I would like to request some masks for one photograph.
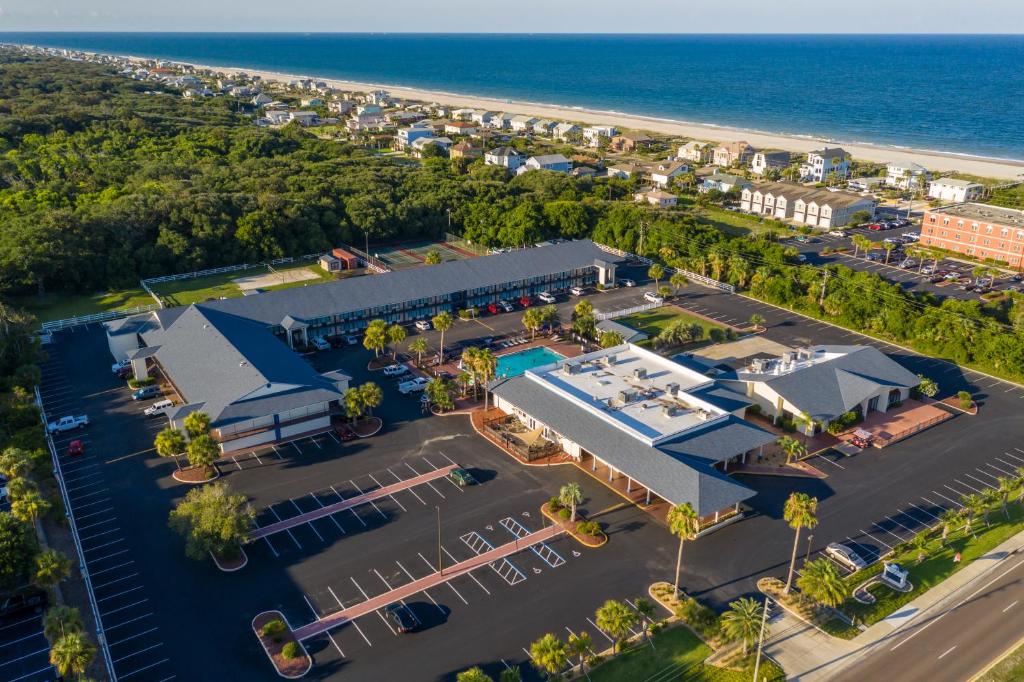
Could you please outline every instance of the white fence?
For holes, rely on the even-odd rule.
[[[97,638],[109,677],[112,682],[116,682],[117,678],[110,654],[102,620],[97,604],[90,574],[84,555],[76,523],[64,480],[56,447],[46,427],[47,423],[47,417],[43,405],[38,384],[34,389],[36,404],[39,410],[46,441],[51,457],[54,469],[54,473],[61,495],[63,505],[78,557],[80,571],[87,589],[87,595],[95,620],[97,628]]]
[[[696,282],[705,286],[730,293],[735,293],[735,287],[731,284],[726,283],[685,269],[665,267],[666,271],[670,274],[677,272],[685,276],[688,280]],[[619,249],[596,242],[595,243],[600,249],[623,258],[634,259],[648,265],[654,263],[651,259],[624,251]]]
[[[41,324],[41,332],[49,333],[96,322],[103,322],[155,310],[161,307],[156,304],[151,304],[122,309],[46,322]]]
[[[650,310],[661,307],[663,303],[648,303],[607,313],[599,312],[595,313],[595,320],[600,321],[622,317]]]

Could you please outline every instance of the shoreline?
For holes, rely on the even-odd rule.
[[[398,98],[492,111],[506,111],[580,123],[613,125],[620,129],[639,130],[718,143],[746,141],[758,149],[780,149],[803,154],[826,145],[840,146],[858,160],[879,163],[917,163],[934,172],[952,172],[1003,180],[1019,180],[1024,174],[1024,160],[996,158],[949,151],[919,149],[902,146],[850,141],[789,133],[775,133],[753,129],[687,121],[576,106],[497,98],[379,83],[373,83],[321,76],[302,75],[240,66],[212,65],[169,59],[165,59],[172,64],[233,75],[244,73],[250,76],[258,75],[262,80],[286,84],[291,80],[310,78],[326,82],[330,87],[356,91],[385,90]],[[162,58],[73,50],[85,54],[122,58],[139,63]],[[43,46],[23,45],[32,48],[57,49]]]

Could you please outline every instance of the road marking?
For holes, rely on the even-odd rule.
[[[391,632],[397,637],[398,633],[379,610],[373,610],[381,619]],[[367,594],[359,585],[351,575],[350,579],[367,601],[370,599]]]
[[[614,645],[615,641],[599,627],[594,622],[593,620],[588,617],[587,620],[590,624],[612,644]]]
[[[451,583],[451,581],[446,581],[444,584],[448,586],[464,603],[464,604],[468,605],[468,602],[462,595]],[[422,555],[422,553],[417,553],[420,557],[434,573],[436,571],[437,566],[433,564]],[[469,575],[473,577],[471,573]]]
[[[910,501],[908,504],[936,520],[940,520],[940,517],[937,516],[915,504]],[[923,497],[921,498],[930,504],[935,504]]]
[[[312,604],[306,595],[302,594],[303,599],[307,605],[313,613],[315,620],[320,620],[320,616],[318,611]]]
[[[328,516],[334,523],[338,529],[340,531],[344,534],[347,534],[343,527],[337,520],[334,515]],[[314,493],[310,493],[310,496],[319,504],[321,508],[325,508],[323,504]]]
[[[980,469],[980,468],[976,467],[976,471],[977,471],[983,475],[987,476],[992,479],[997,481],[1000,479],[996,476],[993,476],[993,475]],[[979,479],[974,479],[977,480]],[[985,484],[988,485],[990,484]]]
[[[262,462],[255,450],[251,452],[251,454],[257,461],[262,466]]]
[[[234,456],[230,456],[231,460],[235,463],[239,470],[240,470],[244,469],[242,467]]]
[[[1005,613],[1012,608],[1018,603],[1018,601],[1014,601],[1002,610],[1002,613]]]
[[[979,494],[983,493],[983,490],[980,490],[958,479],[954,479],[954,481],[970,489]],[[969,477],[969,474],[965,475]],[[983,484],[983,486],[988,487]]]
[[[435,487],[433,485],[431,481],[426,481],[427,485],[433,489],[442,499],[446,499],[444,495]],[[414,469],[411,465],[406,462],[406,466],[415,474],[416,477],[422,475]]]
[[[115,664],[128,658],[130,658],[162,646],[163,646],[163,642],[159,642],[159,643],[143,649],[121,657],[112,661]]]
[[[355,512],[353,507],[349,507],[348,510],[360,523],[364,528],[368,526],[365,521]],[[331,490],[338,496],[340,500],[344,501],[346,499],[332,486],[330,486]]]
[[[303,452],[295,442],[296,441],[291,441],[289,444],[293,446],[297,452],[301,455]]]
[[[115,642],[110,643],[109,646],[112,647],[134,639],[147,634],[157,631],[159,628],[156,627],[131,635]]]
[[[963,509],[963,505],[959,502],[948,497],[938,492],[933,490],[932,492],[937,495]],[[926,499],[925,497],[921,499]]]
[[[439,605],[425,588],[421,593],[425,595],[438,609],[443,616],[445,613],[444,609],[439,606]],[[415,582],[415,579],[411,573],[401,564],[396,560],[395,562],[404,573],[409,577],[410,581]]]
[[[407,512],[408,510],[397,500],[393,494],[387,495],[403,510],[401,511]],[[368,475],[380,489],[381,488],[385,487],[371,474]]]
[[[411,487],[406,489],[409,492],[415,496],[417,500],[421,501],[421,504],[426,505],[426,502],[415,492],[414,488]],[[399,477],[392,471],[388,468],[389,469],[385,469],[395,477],[397,481],[401,482],[404,480]]]
[[[860,529],[863,534],[872,538],[879,542],[891,550],[892,546],[879,539],[877,536],[873,535],[862,529]]]
[[[302,546],[298,541],[293,534],[290,528],[286,528],[285,530],[299,549],[301,550]],[[268,506],[267,509],[271,511],[271,512],[279,522],[282,520],[275,510],[274,511],[273,506]]]
[[[271,446],[275,454],[279,460],[283,460],[283,458],[277,449],[276,446],[273,445]]]
[[[942,654],[938,656],[938,660],[940,660],[947,655],[957,648],[957,645],[954,645],[954,646],[950,648]]]
[[[386,520],[388,519],[387,515],[382,512],[372,499],[367,502]],[[365,494],[363,490],[351,480],[347,481],[358,491],[360,495]]]
[[[319,539],[323,542],[325,540],[315,527],[311,521],[306,523],[313,531]],[[290,498],[288,498],[301,516],[304,513],[294,500]]]

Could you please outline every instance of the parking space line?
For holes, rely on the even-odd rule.
[[[991,484],[981,480],[971,474],[964,472],[965,477],[969,477],[987,489],[996,487]],[[998,480],[996,477],[992,477],[993,479]]]
[[[891,550],[892,546],[885,542],[881,540],[876,536],[861,529],[860,529],[863,534],[872,538],[879,542],[889,549]]]
[[[273,554],[275,558],[279,557],[279,554],[270,541],[268,536],[264,536],[263,538],[266,542],[269,548]]]
[[[72,499],[72,504],[77,506],[77,500],[87,498],[107,492],[109,492],[109,488],[102,488],[104,489],[78,496],[73,500]]]
[[[408,606],[404,599],[399,599],[399,603],[405,608],[408,613],[416,622],[418,624],[420,623],[419,619],[415,614]],[[393,589],[383,576],[379,572],[376,568],[371,569],[377,576],[385,585],[389,591],[392,591]]]
[[[13,623],[2,626],[0,626],[0,630],[8,629],[14,627],[36,620],[42,620],[42,614],[38,614]]]
[[[310,441],[320,449],[322,449],[322,447],[315,438],[316,437],[310,437]]]
[[[324,539],[315,527],[311,520],[306,524],[311,528],[318,538],[323,543]],[[292,498],[288,498],[293,505],[296,509],[300,516],[304,513],[302,510]]]
[[[449,477],[445,475],[445,480],[447,480],[455,489],[461,493],[464,493],[465,491],[462,487],[457,484]],[[427,463],[435,471],[440,469],[425,457],[422,457],[423,461]]]
[[[105,583],[101,584],[94,585],[95,590],[101,589],[114,584],[122,581],[131,579],[139,576],[139,573],[136,572],[122,577],[111,580]]]
[[[386,520],[388,519],[387,515],[382,512],[372,499],[367,502]],[[348,482],[358,491],[360,495],[365,494],[363,490],[350,479]]]
[[[303,452],[296,443],[295,441],[291,441],[289,444],[293,446],[297,452],[301,455]]]
[[[446,499],[444,495],[435,487],[433,485],[431,481],[426,481],[427,485],[433,489],[438,495],[442,497],[442,499]],[[405,465],[413,472],[416,477],[422,475],[414,469],[408,462],[405,462]]]
[[[283,458],[280,454],[276,447],[276,446],[273,445],[271,446],[275,454],[279,460],[283,460]]]
[[[127,655],[121,657],[112,661],[115,664],[119,662],[146,652],[157,648],[164,645],[160,642],[156,644],[145,648]]]
[[[290,528],[284,529],[291,538],[298,548],[302,549],[302,545],[298,541],[292,532]],[[277,513],[273,508],[273,505],[266,508],[268,508],[279,522],[282,520]]]
[[[52,665],[29,673],[16,678],[11,679],[9,682],[17,682],[33,676],[38,674],[54,670]]]
[[[81,504],[73,503],[73,507],[75,510],[85,508],[96,505],[96,504],[100,504],[104,502],[110,501],[110,498],[105,498],[102,500],[95,501],[85,504]]]
[[[104,525],[108,523],[114,522],[118,521],[116,517],[113,517],[108,519],[83,526],[78,527],[79,532],[98,526]]]
[[[72,495],[75,491],[84,490],[100,485],[104,485],[106,480],[100,480],[95,482],[89,483],[71,488],[66,488],[66,490],[70,496],[76,497],[78,499],[84,498],[94,494],[108,491],[110,489],[106,488],[102,490],[91,493],[85,495],[77,496]]]
[[[347,534],[343,527],[337,520],[333,514],[328,517],[332,520],[340,532]],[[319,504],[321,508],[325,508],[323,504],[314,493],[310,493],[310,496]]]
[[[128,609],[141,604],[145,603],[149,601],[148,599],[144,599],[125,606],[102,613],[101,609],[101,615],[107,615]],[[112,628],[106,628],[108,630]]]
[[[1005,475],[1012,477],[1016,475],[1014,471],[1008,471],[989,462],[986,465]],[[1000,461],[1001,463],[1006,464],[1008,463],[1004,462],[997,457],[995,459]]]
[[[96,533],[88,536],[80,536],[80,540],[83,542],[98,537],[112,533],[119,532],[121,528],[117,527],[116,528],[106,531],[100,533]]]
[[[894,537],[901,543],[906,541],[898,535],[886,529],[881,527],[877,522],[873,522],[873,526],[882,531],[885,532]]]
[[[1016,470],[1022,467],[1018,464],[1011,463],[1006,461],[997,456],[995,459],[1008,466],[1013,467],[1014,472],[1016,473]]]
[[[958,479],[954,479],[954,481],[972,490],[977,493],[983,493],[983,490],[980,490]],[[965,477],[970,475],[966,474]]]
[[[242,470],[243,468],[234,456],[230,456],[231,460],[235,463],[239,470]]]
[[[106,597],[96,599],[97,604],[98,603],[124,595],[144,588],[140,585]]]
[[[612,644],[615,645],[615,640],[614,640],[600,628],[596,624],[592,619],[588,617],[587,620],[594,628]]]
[[[49,651],[49,647],[33,652],[29,654],[24,655],[14,659],[0,663],[0,667],[2,667],[21,660]]]
[[[356,513],[352,507],[349,507],[348,510],[360,523],[364,528],[368,526],[365,521]],[[332,486],[330,486],[331,490],[343,501],[345,498]]]
[[[305,602],[310,609],[313,614],[315,620],[320,620],[321,616],[317,610],[312,604],[306,595],[302,593],[302,596]]]
[[[340,444],[340,442],[341,442],[339,438],[333,434],[334,433],[329,431],[327,432],[326,432],[328,436],[334,440],[336,444]]]
[[[251,453],[252,457],[254,457],[260,465],[263,465],[262,461],[259,457],[255,450],[254,449]]]
[[[913,534],[917,532],[900,523],[891,517],[885,514],[885,518],[891,521],[905,530]],[[923,524],[926,525],[928,524]]]
[[[940,517],[939,517],[911,502],[908,502],[909,505],[915,508],[936,520],[940,520]],[[929,500],[929,504],[933,504],[930,502]],[[921,498],[924,499],[926,498]]]
[[[839,464],[820,454],[817,454],[816,456],[828,463],[843,470],[847,468]]]
[[[451,581],[446,581],[444,584],[448,586],[467,606],[468,602],[456,588],[451,583]],[[425,562],[432,572],[436,572],[437,567],[424,557],[422,553],[418,553],[421,559]],[[473,577],[471,573],[468,574]]]
[[[122,538],[118,538],[118,539],[95,547],[87,548],[83,548],[83,553],[96,550],[116,544],[125,540]]]
[[[153,632],[157,631],[159,628],[155,627],[124,638],[116,642],[109,643],[108,646],[112,647]]]
[[[392,493],[388,495],[404,512],[408,511],[395,497]],[[385,487],[371,474],[367,474],[374,482],[379,488]]]
[[[415,491],[413,487],[405,489],[418,499],[422,503],[420,504],[426,505],[426,503]],[[401,482],[404,480],[399,477],[394,472],[387,468],[386,470],[390,473],[395,477],[397,481]]]
[[[397,637],[398,633],[379,610],[373,610],[381,619],[391,632]],[[369,598],[367,594],[359,585],[351,575],[350,579],[367,601],[369,601]]]
[[[21,637],[20,638],[0,643],[0,648],[21,642],[26,640],[31,639],[42,636],[44,636],[42,631],[38,631],[29,635]]]
[[[999,478],[999,477],[993,475],[976,467],[976,470],[983,475],[987,476],[992,479],[998,482]]]
[[[438,609],[441,614],[445,614],[445,611],[439,605],[429,592],[425,588],[422,592]],[[411,573],[401,564],[396,560],[395,562],[404,573],[409,577],[410,581],[414,582],[416,580]]]
[[[964,506],[959,502],[946,496],[943,494],[933,490],[932,492],[938,496],[943,498],[961,508]]]

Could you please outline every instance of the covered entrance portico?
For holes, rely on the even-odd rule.
[[[288,315],[282,320],[281,325],[285,332],[286,340],[290,348],[295,349],[297,346],[304,347],[309,345],[308,330],[309,324]]]

